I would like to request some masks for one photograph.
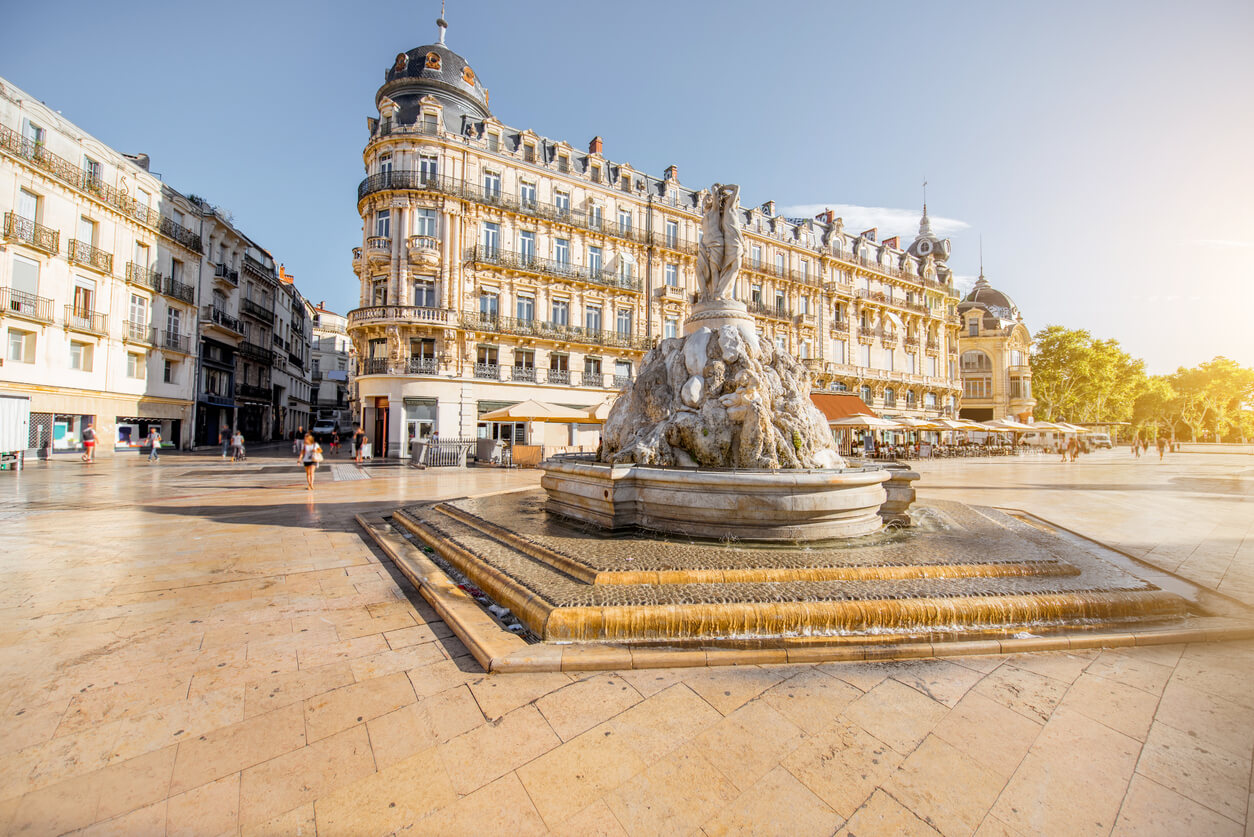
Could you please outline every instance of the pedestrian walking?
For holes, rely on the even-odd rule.
[[[293,445],[293,454],[299,454],[305,435],[303,424],[293,433],[292,439]]]
[[[1165,437],[1160,436],[1157,440],[1156,444],[1160,460],[1162,460],[1166,451],[1168,442]]]
[[[352,438],[353,450],[356,464],[361,464],[363,455],[363,446],[365,438],[365,434],[362,430],[360,425],[355,425]]]
[[[311,434],[305,434],[297,461],[304,466],[307,483],[307,490],[314,491],[314,475],[318,464],[322,459],[322,452],[320,447],[316,442]]]
[[[159,453],[161,445],[161,435],[156,427],[152,426],[148,434],[147,440],[150,446],[150,451],[147,460],[148,462],[159,461]]]
[[[245,460],[244,442],[244,438],[241,432],[237,429],[231,438],[231,461],[233,463]]]
[[[1136,459],[1140,457],[1140,439],[1135,437],[1132,441],[1131,447],[1132,453]]]
[[[89,463],[94,463],[96,443],[96,432],[94,428],[93,423],[89,421],[83,429],[81,434],[84,447],[83,461]]]
[[[340,446],[340,437],[337,429],[332,431],[330,447],[330,453],[333,457],[338,453]]]
[[[221,459],[226,460],[231,441],[231,432],[225,424],[221,426],[219,433],[219,443],[221,446]]]

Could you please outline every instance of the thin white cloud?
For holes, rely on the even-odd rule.
[[[838,203],[821,204],[807,204],[782,207],[778,211],[782,216],[811,218],[829,209],[844,220],[845,230],[854,234],[873,227],[878,228],[880,240],[898,233],[907,242],[914,239],[921,216],[921,210],[863,206]],[[933,233],[941,237],[969,228],[969,224],[961,220],[931,215],[930,219]]]
[[[1195,239],[1190,243],[1206,246],[1229,248],[1254,248],[1254,242],[1248,241],[1221,239]]]
[[[954,274],[953,278],[955,289],[959,292],[960,296],[964,296],[971,290],[978,278],[977,276],[969,275]]]

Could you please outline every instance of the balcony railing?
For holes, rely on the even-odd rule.
[[[59,231],[54,230],[43,226],[14,212],[10,211],[4,214],[4,238],[22,242],[30,246],[51,254],[59,253]]]
[[[65,306],[65,325],[67,329],[103,336],[107,333],[107,320],[106,315],[69,304]]]
[[[156,230],[161,234],[198,253],[202,251],[201,237],[119,190],[102,182],[98,177],[75,164],[49,152],[43,144],[22,136],[8,127],[0,126],[0,149],[20,158],[76,189],[111,206],[126,215]]]
[[[677,286],[667,285],[656,287],[655,292],[657,296],[667,300],[679,301],[683,301],[685,296],[685,292],[683,288]]]
[[[376,253],[390,254],[391,250],[391,239],[387,236],[369,236],[366,240],[366,251],[373,254]]]
[[[355,309],[348,313],[348,326],[351,327],[370,322],[393,320],[418,323],[426,322],[443,324],[451,321],[451,312],[446,309],[415,306],[389,305],[387,306],[377,306]],[[343,329],[329,325],[323,325],[318,328],[322,330],[343,332]]]
[[[249,299],[242,299],[240,311],[253,317],[269,324],[273,324],[275,319],[275,315],[273,311],[254,301]]]
[[[177,281],[170,277],[163,277],[161,286],[159,292],[167,296],[189,303],[195,303],[195,291],[194,286]]]
[[[146,287],[158,293],[190,303],[195,302],[193,286],[179,282],[169,277],[162,276],[156,269],[142,266],[132,262],[128,262],[126,268],[126,282]]]
[[[288,354],[288,361],[298,368],[304,368],[305,358],[300,354],[289,351]]]
[[[652,245],[663,247],[670,250],[689,255],[697,254],[698,243],[681,237],[668,235],[664,231],[660,232],[655,230],[649,234],[649,241]]]
[[[201,316],[203,322],[215,325],[242,336],[244,329],[240,320],[230,315],[215,305],[209,305],[203,307]]]
[[[537,320],[530,320],[511,317],[486,315],[472,311],[463,313],[461,317],[461,326],[469,330],[529,337],[565,342],[571,342],[642,351],[649,349],[650,340],[646,337]]]
[[[361,360],[360,368],[361,370],[360,374],[365,375],[388,374],[389,370],[389,363],[387,358],[366,358]]]
[[[274,354],[270,349],[246,340],[240,343],[239,348],[239,353],[244,357],[266,364],[272,364],[274,360]]]
[[[236,383],[236,393],[237,397],[255,400],[269,401],[274,393],[270,387],[243,383]]]
[[[157,329],[147,324],[134,322],[129,320],[124,320],[123,324],[124,328],[123,333],[124,340],[131,342],[137,342],[152,345],[157,344]]]
[[[53,299],[37,296],[11,288],[0,288],[0,317],[7,315],[13,315],[44,323],[51,323],[53,319]]]
[[[636,292],[640,292],[640,281],[634,277],[628,278],[611,271],[575,265],[565,262],[539,258],[525,253],[476,246],[470,249],[467,260],[476,265],[485,264],[535,274],[591,283]]]
[[[830,329],[833,334],[846,335],[849,333],[849,322],[846,320],[841,320],[832,323]]]
[[[439,365],[437,360],[433,358],[418,358],[410,357],[406,364],[406,370],[409,374],[424,375],[434,375],[438,373],[439,369]]]
[[[773,305],[769,305],[763,302],[751,300],[745,303],[748,309],[749,313],[761,316],[784,320],[790,319],[792,315],[787,306],[779,304]]]
[[[190,353],[190,336],[166,330],[161,332],[160,340],[158,344],[161,348],[186,354]]]
[[[407,240],[407,245],[410,250],[429,251],[438,252],[440,248],[440,240],[436,237],[424,235],[412,235]]]
[[[72,262],[78,263],[106,274],[112,273],[112,255],[88,243],[74,239],[70,239],[67,251],[67,259]]]
[[[245,253],[243,260],[243,266],[246,271],[250,271],[259,278],[265,280],[274,280],[274,268],[268,267],[262,262]]]
[[[494,380],[500,381],[502,368],[499,364],[491,363],[476,363],[474,369],[474,375],[475,379]]]
[[[214,278],[225,282],[233,286],[238,286],[239,280],[239,274],[237,270],[232,269],[224,263],[215,264]]]

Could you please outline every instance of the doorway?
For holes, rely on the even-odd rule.
[[[373,451],[376,458],[384,458],[388,456],[388,425],[389,403],[387,397],[376,397],[375,402],[375,423],[373,440],[374,444]]]

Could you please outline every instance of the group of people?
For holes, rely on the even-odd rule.
[[[1177,445],[1163,436],[1159,436],[1156,440],[1155,445],[1159,455],[1161,461],[1168,450],[1174,451]],[[1133,455],[1138,458],[1144,453],[1148,453],[1149,445],[1148,440],[1137,437],[1131,441],[1131,450]]]
[[[323,461],[322,447],[311,433],[305,432],[301,426],[293,436],[293,452],[297,454],[297,461],[304,467],[308,490],[314,491],[314,478],[318,464]],[[355,463],[360,465],[363,459],[364,449],[369,440],[359,425],[355,425],[352,437],[353,451]],[[330,447],[332,455],[338,452],[340,445],[338,430],[332,432]]]
[[[242,433],[238,428],[232,432],[229,428],[224,425],[220,428],[219,437],[219,443],[222,447],[222,458],[226,460],[229,449],[230,461],[234,463],[246,460],[245,441]]]

